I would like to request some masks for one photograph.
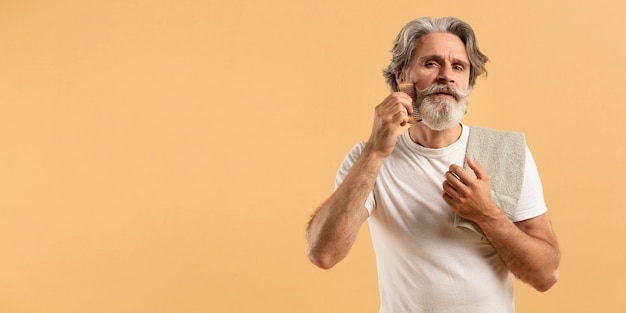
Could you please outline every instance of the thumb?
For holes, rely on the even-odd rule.
[[[471,156],[467,155],[466,156],[466,162],[469,167],[473,170],[478,180],[488,179],[488,175],[484,169],[480,164],[478,161],[474,160]]]

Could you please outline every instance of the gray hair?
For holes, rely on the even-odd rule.
[[[413,50],[414,50],[420,37],[427,34],[439,32],[450,33],[459,37],[465,45],[470,63],[469,87],[472,88],[476,82],[477,77],[481,75],[487,75],[487,70],[485,65],[489,58],[478,49],[476,36],[469,24],[454,17],[448,17],[433,19],[430,17],[422,17],[410,21],[400,32],[396,38],[394,45],[391,51],[392,59],[388,67],[383,70],[383,74],[387,81],[389,88],[393,91],[398,91],[398,87],[395,74],[409,64]]]

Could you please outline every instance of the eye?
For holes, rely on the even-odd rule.
[[[427,68],[437,67],[438,65],[439,64],[435,61],[428,61],[424,63]]]
[[[464,71],[465,69],[466,68],[462,65],[458,64],[453,66],[454,70],[459,71]]]

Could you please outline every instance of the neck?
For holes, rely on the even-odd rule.
[[[409,129],[409,135],[412,141],[427,148],[437,149],[446,147],[457,141],[462,132],[462,125],[460,124],[444,130],[436,131],[431,129],[422,123],[415,124],[412,124]]]

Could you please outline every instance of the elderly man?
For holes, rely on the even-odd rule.
[[[392,61],[384,73],[392,93],[376,107],[372,132],[368,141],[359,143],[349,152],[337,173],[335,191],[317,210],[308,225],[309,259],[317,266],[328,269],[347,256],[363,222],[368,221],[377,262],[381,303],[380,312],[515,312],[512,275],[542,291],[546,291],[557,281],[560,252],[550,223],[536,166],[522,134],[468,126],[460,122],[467,109],[468,97],[478,77],[486,73],[485,64],[488,59],[478,48],[474,31],[467,23],[452,17],[436,19],[426,17],[412,20],[399,32],[392,51]],[[398,130],[408,123],[410,127],[398,136]]]

